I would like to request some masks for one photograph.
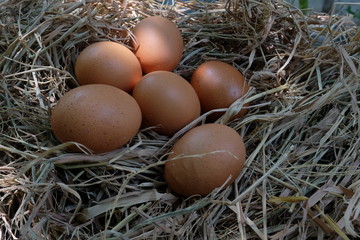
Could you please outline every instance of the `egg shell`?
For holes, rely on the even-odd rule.
[[[164,176],[169,188],[176,193],[184,196],[199,195],[204,196],[208,194],[216,188],[221,186],[231,177],[224,187],[226,187],[235,181],[242,170],[246,159],[246,149],[242,137],[233,129],[225,125],[211,123],[195,127],[183,135],[174,145],[166,162],[164,172]]]
[[[194,90],[191,86],[190,83],[176,73],[165,71],[156,71],[147,74],[142,78],[133,90],[133,96],[140,106],[142,113],[144,126],[156,127],[154,129],[157,133],[165,135],[172,135],[192,121],[200,116],[200,102]]]
[[[80,143],[91,149],[96,153],[101,153],[110,151],[120,147],[127,143],[133,137],[137,134],[141,124],[141,111],[136,101],[131,95],[120,89],[109,85],[99,84],[90,84],[75,88],[66,93],[59,101],[52,111],[51,120],[51,126],[54,134],[60,142],[65,142],[72,141]],[[73,147],[69,150],[75,151],[79,151],[78,147]]]
[[[204,113],[214,109],[225,108],[229,107],[234,102],[248,92],[249,87],[242,73],[238,71],[235,67],[227,63],[219,61],[209,61],[200,65],[193,73],[190,81],[198,96],[201,103],[202,112]],[[223,113],[214,113],[209,118],[214,120],[220,117]],[[243,108],[235,117],[240,117],[246,114],[247,109]],[[249,104],[245,104],[244,106],[249,106]]]
[[[157,16],[152,16],[144,19],[137,24],[133,30],[133,33],[135,37],[133,44],[135,50],[135,54],[141,64],[143,72],[147,73],[160,70],[173,71],[179,63],[183,55],[184,44],[182,36],[175,23],[163,17]]]
[[[107,41],[93,43],[87,47],[78,55],[75,65],[75,73],[77,81],[80,85],[91,84],[105,84],[117,87],[129,93],[134,87],[142,76],[142,71],[140,63],[132,51],[123,45],[115,42]]]

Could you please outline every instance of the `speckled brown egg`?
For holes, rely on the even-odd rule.
[[[89,84],[72,89],[64,95],[53,109],[51,117],[51,125],[53,133],[60,142],[66,142],[71,141],[80,143],[91,149],[96,153],[101,153],[110,151],[120,147],[129,142],[137,133],[141,124],[141,111],[136,101],[131,95],[120,89],[109,85],[99,84]],[[72,146],[71,150],[78,151],[78,148]]]
[[[184,45],[183,44],[183,39],[180,32],[175,23],[163,17],[157,16],[152,16],[144,19],[137,24],[133,30],[133,33],[135,37],[133,44],[135,50],[134,52],[141,64],[144,73],[161,70],[172,71],[176,68],[182,58]]]
[[[219,124],[205,124],[194,128],[183,135],[174,145],[166,162],[164,172],[164,176],[169,188],[176,193],[184,196],[199,195],[203,196],[208,194],[216,188],[223,186],[226,187],[235,181],[241,172],[243,168],[246,158],[246,149],[242,137],[233,129],[225,125]]]
[[[191,84],[199,97],[201,104],[202,112],[207,112],[214,109],[225,108],[229,107],[234,102],[248,92],[249,87],[242,73],[238,71],[235,67],[227,63],[219,61],[209,61],[200,65],[194,72],[191,78]],[[209,118],[214,120],[222,115],[224,113],[214,113]],[[243,108],[236,117],[240,117],[247,113],[247,109]],[[248,106],[249,104],[244,105]]]
[[[142,76],[142,71],[140,63],[132,51],[123,45],[115,42],[107,41],[93,43],[87,47],[78,55],[75,65],[75,73],[77,81],[80,85],[91,84],[105,84],[117,87],[127,92],[130,92]]]
[[[142,78],[133,90],[133,96],[140,106],[142,113],[144,126],[150,127],[154,127],[154,131],[160,134],[167,135],[171,135],[179,130],[195,119],[200,116],[200,102],[194,90],[191,86],[190,83],[176,73],[165,71],[156,71],[147,74]]]

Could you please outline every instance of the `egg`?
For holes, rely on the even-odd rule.
[[[143,76],[143,77],[135,87],[132,94],[138,103],[141,109],[143,118],[143,126],[154,127],[154,131],[160,134],[167,135],[171,135],[173,134],[200,116],[200,102],[194,90],[191,86],[190,83],[176,73],[165,71],[154,71]]]
[[[86,47],[78,56],[75,63],[75,73],[76,79],[80,85],[91,84],[105,84],[117,87],[127,92],[131,91],[142,76],[142,71],[141,66],[137,58],[132,51],[123,45],[115,42],[107,41],[93,43]]]
[[[222,124],[209,123],[193,128],[183,135],[173,146],[167,158],[164,169],[164,177],[169,188],[177,194],[185,196],[197,195],[204,196],[208,194],[216,188],[223,186],[226,187],[233,183],[242,171],[246,158],[246,149],[242,138],[234,129]]]
[[[56,138],[61,142],[66,142],[71,141],[80,143],[91,149],[96,153],[103,153],[113,150],[122,146],[131,140],[137,133],[141,125],[141,111],[139,106],[133,97],[126,92],[118,88],[109,85],[101,84],[89,84],[74,88],[61,97],[59,101],[52,110],[51,119],[51,128]],[[70,151],[79,151],[78,147],[72,147]]]
[[[195,90],[200,100],[201,104],[202,112],[207,112],[211,110],[222,108],[227,108],[235,101],[248,92],[249,87],[242,73],[237,70],[236,68],[229,64],[221,61],[207,61],[196,68],[191,77],[191,84]],[[220,117],[223,113],[214,113],[209,118],[213,120]],[[236,117],[240,117],[246,114],[247,109],[243,108]],[[247,106],[250,104],[246,104],[243,106]]]
[[[133,42],[134,52],[141,64],[142,69],[144,73],[161,70],[172,71],[176,68],[182,58],[184,46],[181,34],[175,23],[163,17],[157,16],[152,16],[144,19],[139,22],[132,31],[135,37]]]

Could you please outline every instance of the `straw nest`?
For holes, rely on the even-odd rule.
[[[0,113],[0,239],[297,239],[348,239],[360,237],[360,117],[359,102],[360,86],[360,30],[349,17],[318,15],[305,16],[297,9],[279,0],[263,1],[239,0],[199,2],[181,1],[166,5],[160,1],[61,0],[6,0],[0,2],[0,46],[1,52]],[[129,45],[132,29],[139,20],[150,15],[162,15],[177,23],[186,43],[184,56],[176,71],[187,79],[196,67],[204,61],[216,59],[230,63],[244,73],[252,88],[246,100],[241,99],[233,104],[219,121],[237,130],[244,138],[248,153],[246,167],[233,185],[225,189],[217,189],[208,196],[184,198],[168,192],[162,176],[162,168],[171,146],[191,125],[170,138],[157,135],[149,129],[144,129],[125,147],[103,155],[65,153],[66,144],[60,145],[52,135],[49,123],[50,110],[64,93],[76,86],[73,71],[74,61],[81,50],[93,41],[110,40]],[[252,102],[249,113],[241,119],[229,120],[243,105],[245,101]],[[197,119],[201,124],[205,115]]]

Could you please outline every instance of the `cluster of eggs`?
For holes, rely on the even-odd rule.
[[[243,76],[235,67],[220,61],[207,61],[195,69],[190,81],[173,72],[182,58],[184,46],[182,35],[176,25],[168,19],[158,16],[142,19],[133,30],[134,39],[132,43],[133,51],[119,43],[108,41],[94,43],[85,48],[78,56],[75,66],[75,76],[80,86],[69,91],[63,96],[52,110],[51,125],[53,133],[60,142],[77,142],[98,153],[108,152],[126,144],[137,134],[141,127],[151,127],[159,134],[171,136],[204,113],[214,109],[229,107],[236,100],[244,95],[249,88]],[[211,192],[214,188],[231,184],[242,170],[245,161],[246,151],[242,137],[233,129],[222,124],[208,123],[193,128],[175,143],[165,165],[164,174],[165,179],[171,189],[178,194],[189,196],[194,194],[205,195]],[[78,145],[74,145],[69,149],[79,151]],[[239,116],[245,114],[246,110],[240,111]]]

